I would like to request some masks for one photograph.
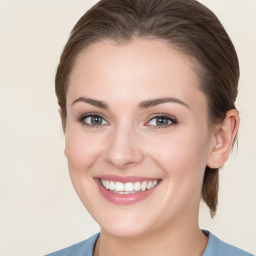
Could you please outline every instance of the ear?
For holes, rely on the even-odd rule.
[[[233,142],[237,133],[239,125],[239,115],[237,110],[233,109],[231,109],[226,113],[226,117],[225,118],[221,124],[216,126],[213,136],[213,140],[208,157],[207,162],[207,166],[211,168],[218,168],[222,167],[227,160],[232,147]]]

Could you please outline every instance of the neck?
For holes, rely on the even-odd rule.
[[[101,230],[101,234],[96,244],[94,256],[114,256],[118,255],[127,256],[129,255],[138,256],[144,255],[151,256],[155,255],[162,256],[170,255],[181,256],[189,255],[194,256],[198,256],[202,255],[204,251],[207,244],[208,239],[202,232],[197,225],[192,227],[193,223],[190,221],[188,219],[186,225],[180,225],[176,223],[177,228],[168,226],[164,229],[158,230],[150,233],[150,232],[145,235],[131,238],[123,237],[117,237],[110,234],[104,230]]]

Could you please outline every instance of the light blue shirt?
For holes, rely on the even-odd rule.
[[[202,256],[253,256],[253,255],[238,248],[224,242],[219,239],[218,238],[208,231],[203,231],[209,238],[207,246]],[[69,247],[53,253],[46,255],[47,256],[93,256],[93,252],[94,246],[100,234],[99,233],[94,235],[88,239],[79,243],[73,245]]]

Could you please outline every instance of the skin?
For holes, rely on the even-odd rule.
[[[92,45],[79,54],[72,72],[67,97],[67,115],[65,136],[66,140],[65,154],[68,160],[70,174],[73,185],[82,202],[101,228],[101,234],[95,248],[94,255],[193,255],[202,255],[207,243],[207,238],[200,230],[198,224],[198,211],[205,166],[213,168],[222,166],[227,159],[238,125],[238,113],[234,110],[229,111],[224,122],[211,129],[208,123],[206,96],[200,91],[198,77],[193,68],[196,64],[195,60],[170,47],[167,43],[157,40],[150,40],[137,38],[128,43],[121,44],[111,41],[104,41]],[[137,176],[162,180],[154,192],[146,199],[128,206],[114,204],[103,198],[99,191],[94,178],[104,174],[123,176]],[[184,103],[172,101],[142,108],[140,102],[169,97]],[[81,120],[81,114],[96,113],[103,118],[101,126],[90,125],[91,117]],[[155,117],[163,114],[174,117],[176,122],[166,120],[168,124],[161,126],[157,125]],[[96,106],[91,102],[75,101],[81,97],[93,99],[103,102],[108,107]]]

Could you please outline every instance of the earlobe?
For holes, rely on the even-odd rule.
[[[213,144],[209,153],[208,159],[207,162],[207,166],[211,168],[218,168],[222,167],[227,160],[233,144],[239,125],[239,115],[237,111],[238,110],[232,109],[226,113],[226,116],[222,123],[216,127],[214,134]]]

